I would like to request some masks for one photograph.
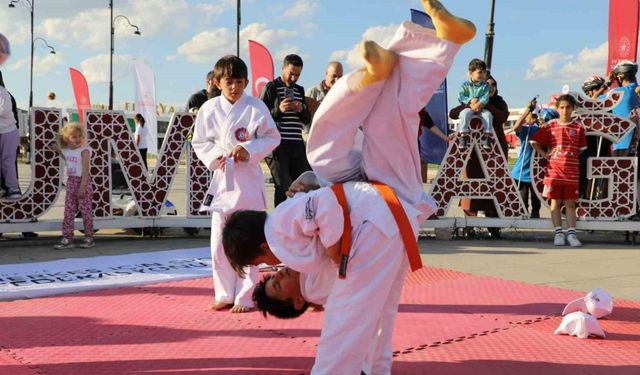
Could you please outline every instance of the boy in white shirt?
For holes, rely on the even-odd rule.
[[[245,209],[262,210],[266,209],[264,178],[259,162],[280,143],[280,135],[265,104],[258,99],[243,94],[248,83],[246,64],[238,57],[229,55],[219,59],[214,68],[214,78],[216,86],[222,91],[222,95],[208,101],[202,106],[197,114],[193,138],[191,144],[197,156],[209,170],[213,171],[213,177],[203,206],[212,212],[211,240],[212,266],[215,298],[208,308],[212,310],[219,310],[232,305],[231,312],[236,313],[248,312],[254,305],[251,297],[259,272],[255,266],[245,268],[250,277],[241,278],[233,270],[224,254],[222,243],[222,228],[228,215],[238,210]]]

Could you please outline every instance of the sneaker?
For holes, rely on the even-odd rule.
[[[468,147],[469,139],[468,141],[468,136],[464,135],[463,134],[460,138],[459,143],[459,148],[464,149]]]
[[[576,234],[569,234],[567,237],[567,241],[571,247],[581,247],[582,245],[578,238],[577,238]]]
[[[5,196],[7,192],[4,190],[0,188],[0,198],[1,198]]]
[[[554,245],[557,246],[565,246],[565,237],[564,233],[556,233],[554,237]]]
[[[85,238],[83,242],[78,246],[81,248],[90,248],[94,247],[95,243],[95,241],[94,240],[89,238]]]
[[[531,219],[538,219],[540,218],[540,214],[539,211],[533,211],[530,216]]]
[[[481,144],[484,149],[491,149],[491,141],[489,137],[483,137],[481,141]]]
[[[22,195],[20,191],[18,190],[9,190],[9,191],[7,194],[6,198],[11,199],[18,199],[22,197]]]
[[[75,246],[72,241],[73,240],[65,239],[63,238],[59,244],[54,245],[54,248],[58,250],[69,249],[74,248]]]

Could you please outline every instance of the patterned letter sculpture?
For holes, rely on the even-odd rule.
[[[590,157],[587,163],[587,178],[599,178],[608,180],[606,198],[593,200],[579,199],[577,207],[578,216],[582,219],[599,220],[619,220],[633,215],[636,210],[636,191],[637,157],[605,157],[596,158]],[[622,98],[623,94],[610,92],[603,100],[592,100],[575,93],[570,93],[578,99],[579,106],[574,113],[574,118],[586,127],[588,135],[597,135],[605,137],[615,143],[636,126],[633,122],[614,115],[608,112],[619,103]],[[536,152],[531,162],[532,177],[534,181],[534,188],[539,196],[544,187],[543,182],[546,161]],[[544,204],[548,206],[547,199],[541,199]]]
[[[492,147],[488,150],[481,149],[479,143],[483,133],[480,117],[474,117],[470,125],[470,142],[466,149],[459,149],[459,134],[452,141],[432,187],[431,194],[438,205],[437,216],[445,216],[453,198],[492,199],[501,218],[511,218],[522,217],[527,213],[520,195],[514,182],[510,175],[505,157],[497,141],[494,133],[490,134]],[[462,176],[472,152],[477,152],[485,178],[466,179]]]

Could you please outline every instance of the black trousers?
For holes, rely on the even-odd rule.
[[[144,165],[148,172],[147,157],[147,153],[148,149],[146,148],[142,148],[144,149],[139,149],[142,159],[142,161]]]
[[[270,157],[265,159],[270,170],[274,183],[275,188],[274,203],[275,207],[286,199],[286,192],[293,181],[300,176],[303,172],[311,170],[306,155],[306,151],[304,142],[289,142],[285,141],[275,148]]]
[[[531,209],[529,212],[532,218],[539,218],[539,214],[541,206],[541,203],[533,188],[532,184],[528,182],[524,182],[520,181],[519,192],[526,207],[529,209],[529,196],[531,199]],[[518,184],[518,180],[515,180],[516,185]]]

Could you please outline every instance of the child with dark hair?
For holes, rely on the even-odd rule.
[[[136,127],[134,135],[136,144],[137,145],[141,155],[142,161],[148,171],[147,158],[148,144],[147,146],[149,132],[145,125],[146,121],[142,114],[138,113],[134,116],[134,120]]]
[[[416,240],[419,224],[435,210],[433,202],[423,191],[416,141],[418,113],[445,77],[461,44],[473,37],[476,28],[469,22],[452,16],[439,2],[424,0],[423,5],[436,24],[435,32],[407,22],[403,23],[386,50],[372,42],[365,42],[360,50],[367,66],[338,80],[316,113],[309,137],[307,155],[315,173],[321,178],[337,184],[330,188],[321,188],[305,193],[297,193],[263,218],[249,211],[238,212],[231,216],[223,232],[225,252],[236,271],[246,264],[285,264],[289,267],[268,280],[256,292],[255,300],[260,301],[266,297],[291,303],[292,309],[269,302],[259,304],[287,317],[306,307],[304,301],[319,303],[326,298],[323,329],[312,374],[358,374],[362,370],[367,374],[390,373],[392,360],[391,339],[401,290],[409,263],[416,270],[415,253],[420,261]],[[395,207],[407,221],[395,220],[387,200],[378,190],[381,184],[391,187],[397,200]],[[350,235],[351,244],[346,255],[340,242]],[[257,237],[242,244],[233,241],[243,235]],[[408,229],[411,238],[403,237],[399,228]],[[336,186],[342,186],[344,194],[340,197]],[[338,276],[346,268],[345,279]],[[340,204],[348,201],[348,210]],[[299,272],[299,281],[291,270]],[[341,268],[331,263],[341,262]]]
[[[579,196],[579,179],[580,153],[587,149],[586,138],[586,133],[582,124],[572,120],[571,116],[578,104],[576,99],[570,94],[560,95],[556,101],[556,108],[559,115],[559,119],[550,121],[533,136],[530,142],[535,151],[541,154],[548,162],[544,182],[543,197],[551,199],[551,218],[555,228],[554,245],[563,246],[568,242],[571,247],[580,247],[581,243],[576,235],[576,201]],[[562,230],[561,208],[564,203],[566,211],[566,216],[569,228],[567,229],[566,238]]]
[[[213,280],[215,295],[214,301],[208,307],[212,310],[219,310],[232,305],[231,312],[240,313],[249,311],[254,305],[251,297],[254,286],[258,278],[258,271],[255,266],[244,270],[250,276],[244,279],[235,273],[224,254],[222,243],[222,229],[226,216],[239,209],[265,210],[266,204],[264,178],[259,162],[279,144],[280,136],[267,108],[262,101],[243,94],[248,82],[246,64],[237,56],[225,56],[218,61],[214,68],[214,84],[222,91],[222,95],[205,102],[197,114],[192,142],[192,146],[197,156],[213,173],[212,181],[203,204],[203,209],[212,211],[211,244]]]
[[[467,148],[469,141],[468,135],[470,131],[470,122],[474,116],[480,115],[482,119],[485,135],[482,139],[482,146],[489,149],[491,146],[489,134],[492,132],[493,120],[493,115],[484,107],[488,104],[490,96],[490,89],[489,85],[486,81],[487,77],[487,66],[482,60],[476,59],[472,59],[469,64],[468,68],[469,74],[469,80],[463,82],[460,89],[458,100],[461,104],[466,105],[466,108],[461,111],[459,117],[459,122],[456,131],[462,134],[460,141],[460,148]]]
[[[511,174],[517,186],[525,206],[528,206],[529,198],[531,202],[530,218],[540,218],[540,213],[541,203],[532,185],[532,179],[530,171],[530,164],[533,151],[529,141],[535,134],[539,130],[538,115],[532,112],[536,106],[536,98],[530,102],[514,125],[513,130],[520,140],[520,148],[517,160],[512,170]]]

